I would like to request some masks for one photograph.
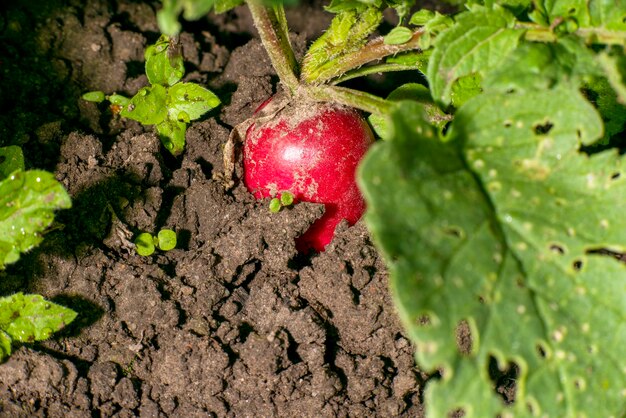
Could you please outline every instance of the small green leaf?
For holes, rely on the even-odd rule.
[[[0,147],[0,180],[2,180],[9,176],[13,172],[19,170],[24,170],[24,158],[23,153],[21,147],[17,146],[8,146],[4,147]]]
[[[269,209],[271,213],[278,213],[280,210],[282,206],[281,207],[281,202],[279,198],[272,198],[269,205]]]
[[[135,120],[145,125],[159,124],[165,120],[167,116],[167,91],[165,87],[157,84],[150,87],[145,87],[140,90],[120,112],[121,116]]]
[[[53,222],[54,210],[71,207],[71,199],[61,184],[54,177],[51,173],[38,170],[30,170],[28,171],[16,171],[0,182],[0,270],[8,264],[18,260],[20,254],[29,250],[40,243],[42,239],[41,233]]]
[[[156,125],[157,131],[159,134],[160,139],[165,148],[174,155],[179,155],[184,149],[186,139],[185,137],[187,124],[177,120],[168,119]]]
[[[182,54],[179,47],[173,43],[167,35],[162,35],[156,43],[148,47],[145,52],[146,63],[145,66],[146,74],[150,83],[154,85],[171,86],[178,82],[184,75],[184,67]]]
[[[106,97],[112,104],[122,106],[126,106],[130,103],[130,99],[122,95],[117,94],[113,94]]]
[[[409,41],[413,37],[413,33],[408,27],[394,27],[383,39],[386,45],[398,45],[403,44]]]
[[[167,229],[163,229],[158,232],[158,245],[159,249],[163,251],[167,251],[171,250],[175,248],[177,243],[177,238],[176,234],[173,230]]]
[[[105,99],[105,93],[101,91],[93,91],[82,94],[82,99],[87,101],[99,103],[103,102]]]
[[[12,340],[26,343],[48,339],[53,333],[62,329],[76,318],[77,313],[70,309],[46,300],[40,295],[18,293],[11,296],[0,298],[0,334],[0,354],[7,351],[7,336]]]
[[[291,193],[287,191],[281,193],[280,198],[280,204],[283,206],[289,206],[293,204],[294,202],[294,195]]]
[[[412,15],[409,22],[412,25],[421,26],[425,25],[435,17],[435,12],[426,9],[422,9]]]
[[[149,233],[144,233],[139,234],[135,239],[134,242],[136,246],[136,250],[139,255],[144,256],[149,256],[153,254],[155,250],[155,245],[153,236]]]
[[[216,107],[220,104],[219,98],[209,90],[194,83],[179,83],[169,88],[167,95],[167,105],[170,119],[174,119],[186,122],[200,118],[203,114]]]

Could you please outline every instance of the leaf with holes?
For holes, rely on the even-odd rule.
[[[377,144],[361,166],[360,177],[368,205],[366,220],[390,268],[392,292],[409,335],[416,342],[418,363],[427,370],[442,369],[442,380],[430,383],[425,393],[429,417],[442,417],[461,409],[467,418],[505,414],[543,416],[618,416],[624,413],[623,389],[626,385],[622,359],[626,356],[626,267],[609,254],[626,251],[626,184],[623,158],[613,151],[587,156],[578,150],[580,143],[589,144],[601,137],[602,127],[598,114],[576,89],[563,86],[550,90],[519,92],[506,95],[499,91],[484,93],[463,105],[452,124],[448,143],[441,143],[417,104],[405,103],[393,116],[393,140]],[[494,390],[497,371],[515,370],[515,403],[506,406]]]
[[[504,61],[508,54],[516,48],[523,31],[514,28],[515,22],[514,16],[504,9],[495,6],[493,10],[481,7],[476,7],[472,10],[458,15],[454,25],[440,34],[435,42],[435,48],[429,62],[428,71],[428,77],[434,99],[446,105],[450,103],[453,85],[459,79],[476,73],[480,75],[484,72],[497,66]]]

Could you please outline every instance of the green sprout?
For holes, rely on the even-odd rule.
[[[162,35],[157,42],[146,49],[145,56],[146,60],[145,69],[150,85],[140,89],[131,99],[118,94],[107,95],[100,91],[87,92],[82,96],[83,100],[99,103],[107,99],[121,116],[135,120],[145,125],[154,125],[165,148],[174,155],[180,154],[184,148],[187,125],[193,120],[198,119],[207,112],[220,104],[219,98],[209,90],[197,84],[188,82],[181,82],[184,72],[183,58],[177,43],[167,35]]]
[[[269,205],[269,209],[271,213],[277,213],[284,207],[291,206],[294,202],[294,195],[287,191],[280,193],[280,197],[275,197],[271,200]]]
[[[146,232],[140,233],[134,241],[137,253],[142,256],[149,256],[153,254],[156,248],[160,249],[162,251],[168,251],[173,249],[176,247],[177,241],[176,233],[172,230],[168,229],[161,229],[156,236]]]

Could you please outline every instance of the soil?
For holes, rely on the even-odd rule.
[[[106,106],[81,101],[80,94],[94,89],[131,95],[148,82],[143,74],[143,50],[158,38],[154,4],[124,0],[3,2],[0,9],[0,145],[19,144],[24,148],[28,167],[51,170],[72,195],[73,207],[58,214],[56,228],[47,234],[43,244],[0,274],[0,296],[19,291],[40,293],[79,312],[77,320],[50,341],[17,347],[12,357],[0,367],[0,417],[205,417],[209,416],[308,417],[423,416],[422,389],[427,377],[414,366],[413,348],[402,331],[387,290],[387,273],[363,223],[341,225],[326,252],[305,256],[297,253],[294,241],[323,211],[323,206],[303,203],[271,215],[267,200],[256,201],[240,183],[228,191],[213,176],[223,170],[222,149],[232,127],[248,118],[256,107],[275,91],[277,79],[255,33],[245,7],[184,25],[181,37],[186,63],[186,80],[208,85],[225,103],[189,128],[184,155],[174,158],[163,149],[152,129],[114,115]],[[328,24],[330,17],[317,6],[305,5],[288,11],[295,46],[299,51]],[[147,257],[137,255],[127,241],[129,233],[154,232],[167,227],[178,232],[179,248]]]

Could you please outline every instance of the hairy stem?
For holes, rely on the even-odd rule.
[[[264,47],[268,54],[272,64],[278,75],[281,81],[287,88],[292,93],[296,91],[299,83],[296,74],[297,63],[289,40],[284,13],[284,9],[279,5],[270,8],[263,6],[259,0],[248,0],[247,4]]]
[[[388,114],[391,108],[392,104],[388,101],[377,96],[364,92],[342,87],[326,85],[320,86],[310,86],[306,87],[306,93],[309,98],[316,101],[325,102],[332,102],[341,104],[362,110],[366,112],[382,115]]]
[[[423,33],[422,29],[415,31],[412,37],[408,42],[397,45],[389,45],[385,44],[382,37],[372,40],[362,48],[339,57],[326,64],[327,69],[321,71],[314,81],[314,84],[322,84],[341,76],[350,71],[358,68],[368,63],[380,60],[386,57],[411,50],[418,50],[420,37]]]

